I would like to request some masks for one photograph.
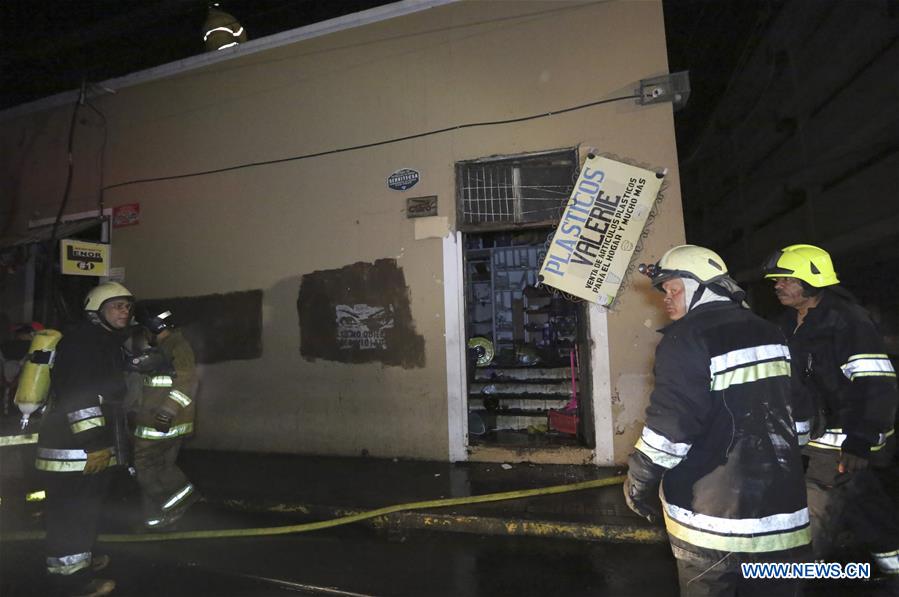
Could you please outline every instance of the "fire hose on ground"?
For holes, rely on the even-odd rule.
[[[566,493],[621,484],[625,479],[624,475],[541,488],[405,503],[347,515],[327,520],[283,526],[234,529],[182,531],[132,534],[100,534],[97,541],[111,543],[148,542],[198,539],[215,539],[282,535],[315,531],[382,517],[402,512],[467,505]],[[622,525],[591,525],[584,534],[586,539],[622,541],[636,543],[656,543],[664,540],[664,530],[655,527]],[[20,531],[0,534],[0,542],[38,540],[44,537],[43,531]],[[534,529],[524,529],[520,534],[540,534],[540,527],[551,526],[564,527],[566,523],[548,523],[534,521]]]

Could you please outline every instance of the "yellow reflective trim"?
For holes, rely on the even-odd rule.
[[[845,364],[840,367],[845,376],[851,380],[857,377],[866,376],[878,376],[895,377],[895,371],[890,360],[886,354],[872,354],[870,355],[853,355]]]
[[[882,435],[883,440],[878,444],[869,448],[873,452],[879,451],[886,446],[887,440],[890,437],[895,434],[895,429],[891,429],[886,433]]]
[[[168,397],[176,402],[183,407],[187,407],[191,404],[191,400],[189,396],[182,392],[178,390],[170,390]]]
[[[172,387],[173,383],[173,378],[168,375],[157,375],[153,376],[145,376],[142,384],[146,387]]]
[[[77,422],[70,425],[73,434],[74,434],[105,426],[105,417],[95,417]]]
[[[60,472],[64,473],[71,472],[79,472],[84,470],[86,464],[86,460],[50,460],[37,458],[35,462],[35,468],[39,470],[50,472]],[[118,464],[117,458],[112,455],[108,466],[114,466]]]
[[[840,450],[840,446],[835,446],[827,444],[818,443],[818,442],[814,440],[810,440],[807,445],[811,447],[822,449],[835,450]]]
[[[872,556],[881,571],[886,574],[895,574],[899,573],[899,550],[895,550],[890,552],[876,553],[872,552]]]
[[[26,494],[26,502],[35,502],[42,501],[46,499],[46,492],[42,490],[36,491]]]
[[[37,443],[39,436],[36,432],[35,434],[30,434],[11,436],[0,436],[0,447],[4,446],[23,445]]]
[[[169,510],[175,506],[194,491],[194,487],[192,483],[189,483],[173,495],[163,504],[161,509],[165,511]]]
[[[828,429],[826,433],[821,436],[810,441],[808,445],[815,448],[833,450],[840,450],[843,442],[847,436],[842,433],[842,429],[833,428],[835,429]],[[884,433],[880,434],[878,443],[870,447],[870,451],[875,452],[884,448],[889,437],[894,435],[896,429],[891,429]]]
[[[186,423],[171,428],[168,432],[164,433],[158,431],[152,427],[144,426],[138,426],[134,433],[135,437],[143,439],[158,440],[167,439],[184,435],[193,432],[193,423]]]
[[[853,355],[848,358],[847,362],[851,362],[858,359],[868,359],[872,358],[877,359],[889,359],[888,355],[884,353],[869,353],[867,354],[859,354]]]
[[[675,456],[651,446],[644,441],[642,437],[635,444],[635,449],[647,456],[652,462],[667,469],[672,468],[677,465],[683,460],[683,456]]]
[[[785,361],[772,361],[743,367],[720,373],[715,374],[712,380],[711,387],[712,391],[721,391],[733,385],[753,382],[770,377],[783,376],[789,377],[791,371],[789,362]]]
[[[671,535],[692,545],[709,549],[727,552],[740,552],[757,553],[779,551],[807,545],[811,542],[810,530],[807,526],[801,529],[758,536],[719,535],[687,527],[669,517],[667,513],[663,511],[667,531]]]

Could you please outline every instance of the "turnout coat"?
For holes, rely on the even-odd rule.
[[[656,350],[655,385],[646,414],[645,426],[629,462],[631,481],[637,489],[636,499],[649,502],[661,482],[661,507],[675,557],[685,559],[717,560],[729,553],[743,555],[745,559],[792,560],[804,555],[810,542],[809,519],[801,458],[791,405],[791,354],[779,329],[732,301],[702,304],[663,330],[664,336]]]

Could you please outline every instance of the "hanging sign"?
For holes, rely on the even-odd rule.
[[[109,271],[110,255],[110,245],[77,240],[63,239],[60,243],[60,254],[61,273],[69,275],[102,276],[107,276]]]
[[[393,172],[387,179],[387,186],[391,189],[399,191],[405,191],[417,184],[420,178],[420,173],[414,169],[404,168]]]
[[[663,176],[652,171],[605,158],[590,155],[585,162],[540,270],[541,282],[575,296],[606,306],[610,305],[614,300],[662,183]]]

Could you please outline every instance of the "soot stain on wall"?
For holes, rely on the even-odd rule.
[[[209,364],[232,360],[247,360],[262,357],[262,289],[219,294],[146,300],[139,301],[138,308],[146,307],[153,314],[170,309],[175,324],[182,329],[194,350],[198,363]]]
[[[424,338],[417,333],[412,319],[409,294],[402,269],[398,267],[395,259],[381,259],[372,263],[358,262],[339,269],[312,272],[303,276],[297,302],[300,331],[300,353],[307,360],[323,359],[347,363],[377,362],[406,368],[425,367]]]

